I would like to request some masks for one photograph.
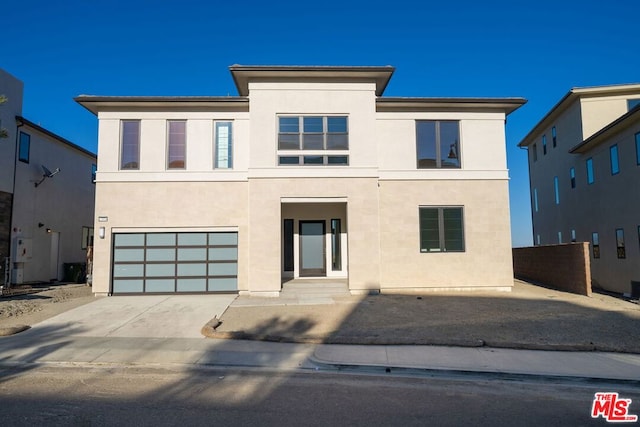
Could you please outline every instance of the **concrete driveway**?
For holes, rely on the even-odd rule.
[[[70,335],[76,336],[99,337],[179,338],[203,338],[200,332],[202,326],[215,316],[219,318],[236,297],[235,295],[150,295],[106,297],[66,312],[37,324],[33,326],[32,333],[41,329],[69,331]]]

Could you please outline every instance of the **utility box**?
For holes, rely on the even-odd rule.
[[[15,263],[22,263],[30,261],[32,257],[32,239],[28,239],[21,237],[15,237],[13,240],[13,249],[12,247],[13,261]]]
[[[14,284],[23,284],[24,282],[24,269],[21,267],[17,268],[12,269],[12,275],[11,282]]]

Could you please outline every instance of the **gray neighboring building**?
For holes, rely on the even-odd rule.
[[[0,93],[8,99],[0,108],[0,127],[6,129],[6,137],[0,139],[0,286],[9,281],[14,284],[52,281],[64,279],[64,263],[85,263],[87,244],[92,240],[95,187],[94,175],[97,162],[95,154],[55,134],[22,116],[23,82],[0,68]]]
[[[534,245],[544,245],[585,241],[591,243],[591,265],[593,286],[628,295],[632,292],[632,281],[640,281],[640,200],[638,186],[640,182],[640,84],[573,88],[559,101],[518,145],[528,150]]]

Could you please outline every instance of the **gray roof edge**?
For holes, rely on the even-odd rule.
[[[16,116],[15,118],[17,122],[30,127],[71,147],[97,160],[97,155],[94,153],[66,139],[33,122],[27,119],[22,116]]]

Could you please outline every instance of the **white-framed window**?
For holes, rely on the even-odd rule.
[[[304,165],[337,166],[349,164],[349,143],[348,116],[295,116],[283,115],[278,117],[278,164],[282,166]]]

